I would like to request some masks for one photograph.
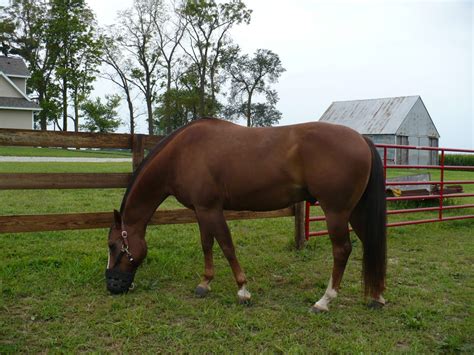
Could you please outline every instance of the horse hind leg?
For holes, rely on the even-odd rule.
[[[200,229],[201,243],[204,256],[204,271],[203,278],[199,285],[195,288],[195,295],[198,297],[205,297],[211,289],[210,284],[214,277],[213,249],[214,238],[210,230],[208,230],[207,225],[200,225]]]
[[[247,280],[245,275],[241,268],[236,256],[231,234],[225,219],[222,209],[197,209],[196,214],[202,235],[204,230],[205,235],[213,236],[217,241],[230,265],[239,289],[237,295],[240,303],[246,303],[250,301],[251,295],[246,286]],[[202,285],[200,284],[198,288]]]
[[[352,245],[349,237],[348,222],[348,218],[345,213],[326,213],[326,217],[328,229],[332,245],[333,255],[333,268],[327,289],[322,297],[314,304],[310,310],[316,313],[329,311],[329,303],[337,297],[339,289],[345,268],[352,249]]]

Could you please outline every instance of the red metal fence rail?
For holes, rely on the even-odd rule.
[[[406,214],[410,214],[422,212],[439,212],[436,218],[421,219],[400,221],[387,223],[387,227],[393,227],[427,223],[457,220],[474,218],[474,214],[454,215],[446,216],[444,212],[450,210],[459,210],[463,209],[474,208],[474,204],[470,203],[454,205],[445,205],[444,200],[450,198],[461,198],[474,197],[474,193],[445,193],[448,184],[465,185],[474,184],[474,180],[445,180],[445,172],[451,170],[460,170],[474,172],[474,166],[462,166],[446,165],[445,160],[446,152],[453,153],[461,153],[474,154],[474,150],[431,147],[424,147],[400,145],[382,144],[375,144],[382,152],[385,179],[387,187],[393,186],[428,185],[437,186],[436,193],[428,195],[400,196],[387,197],[387,201],[426,200],[438,200],[438,206],[432,207],[427,207],[392,209],[388,209],[388,215]],[[439,161],[438,165],[397,165],[388,163],[388,149],[398,149],[424,151],[436,151],[439,155]],[[387,181],[387,169],[435,169],[440,171],[440,178],[433,181]],[[324,215],[316,216],[311,216],[311,207],[317,206],[320,209],[318,201],[314,205],[306,201],[305,216],[305,234],[306,240],[314,236],[320,236],[328,234],[328,230],[311,231],[310,227],[312,222],[320,222],[325,221]]]

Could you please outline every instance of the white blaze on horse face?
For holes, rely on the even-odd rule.
[[[328,306],[331,301],[337,297],[337,292],[334,288],[333,290],[332,281],[332,275],[329,281],[329,283],[324,295],[322,297],[319,301],[317,301],[313,307],[317,308],[324,311],[328,311],[329,310]]]
[[[108,269],[110,268],[110,260],[111,258],[110,253],[110,249],[108,253],[107,270]]]

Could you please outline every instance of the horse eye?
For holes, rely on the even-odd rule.
[[[111,251],[115,251],[115,250],[117,247],[115,243],[111,244],[109,244],[109,248]]]

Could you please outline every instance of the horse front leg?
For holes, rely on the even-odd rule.
[[[352,245],[349,237],[348,220],[341,215],[337,214],[334,215],[326,214],[328,228],[333,250],[333,269],[328,286],[324,294],[313,306],[310,310],[316,313],[329,311],[328,307],[330,302],[337,297],[339,289],[348,259],[352,250]]]
[[[214,277],[213,251],[214,238],[211,232],[204,226],[200,225],[200,229],[201,243],[204,256],[204,271],[203,278],[199,285],[196,288],[195,292],[196,296],[201,297],[205,297],[211,289],[210,284]]]
[[[250,301],[251,295],[246,287],[247,279],[237,259],[233,242],[231,236],[231,234],[226,221],[222,209],[209,209],[201,208],[196,210],[196,214],[201,231],[201,235],[205,231],[205,234],[213,236],[217,241],[222,250],[224,255],[228,261],[234,275],[238,288],[237,296],[240,303],[246,303]]]

